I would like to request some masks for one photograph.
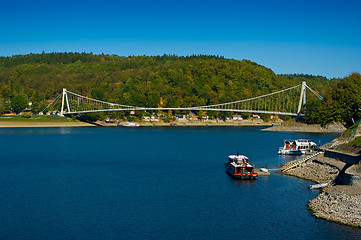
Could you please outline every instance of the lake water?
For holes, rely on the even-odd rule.
[[[284,139],[307,138],[323,144],[338,136],[334,134],[309,134],[260,131],[260,128],[234,127],[196,127],[153,128],[4,128],[0,130],[0,239],[187,239],[361,239],[361,229],[341,225],[314,218],[305,205],[319,193],[306,188],[311,182],[274,173],[268,177],[261,177],[256,181],[236,181],[224,172],[224,165],[229,154],[239,153],[248,156],[251,163],[258,167],[276,168],[295,157],[278,156],[277,151]]]

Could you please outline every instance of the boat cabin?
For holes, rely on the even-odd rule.
[[[287,140],[284,141],[284,147],[279,148],[279,154],[306,154],[313,151],[318,150],[318,145],[310,140],[302,139],[298,139],[293,141]]]
[[[254,168],[253,166],[249,164],[249,161],[247,157],[243,155],[231,155],[229,156],[228,157],[229,161],[226,165],[226,170],[232,177],[244,179],[256,179],[258,175],[258,174],[254,172]]]

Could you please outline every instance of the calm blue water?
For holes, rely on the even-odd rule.
[[[306,189],[311,182],[274,173],[269,177],[261,177],[256,181],[235,181],[224,172],[224,164],[229,154],[235,154],[238,149],[241,154],[247,155],[256,167],[275,168],[294,158],[277,156],[278,147],[283,145],[283,139],[308,138],[323,144],[338,136],[333,134],[308,134],[259,131],[259,128],[231,127],[176,128],[23,128],[0,129],[0,239],[222,239],[361,239],[361,230],[313,218],[306,206],[309,200],[317,196],[318,192]]]

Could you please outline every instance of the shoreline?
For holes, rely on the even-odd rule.
[[[307,124],[291,122],[292,123],[284,122],[284,124],[276,125],[274,125],[269,128],[262,130],[265,131],[269,131],[290,132],[299,132],[320,133],[342,133],[347,129],[341,124],[337,123],[331,124],[325,127],[321,127],[321,125],[320,124],[316,124],[308,125]]]
[[[349,165],[337,159],[325,157],[323,153],[285,172],[281,172],[281,174],[297,177],[303,179],[312,181],[316,183],[328,183],[329,185],[321,190],[320,194],[315,198],[309,201],[307,207],[313,216],[337,223],[361,228],[361,210],[359,207],[361,203],[361,186],[344,185],[342,182],[342,178],[346,169],[349,169]],[[286,163],[281,166],[280,170],[292,165],[296,160]],[[316,190],[307,190],[311,192]]]
[[[309,125],[301,123],[296,123],[288,124],[290,123],[280,124],[278,122],[276,126],[274,122],[265,122],[262,120],[254,120],[249,120],[237,121],[217,121],[219,122],[211,121],[177,121],[166,123],[167,122],[157,121],[150,122],[144,121],[135,121],[142,127],[263,127],[262,131],[294,132],[302,132],[325,133],[342,133],[345,129],[342,125],[338,124],[334,124],[324,128],[319,125]],[[96,127],[94,126],[103,127],[117,127],[117,123],[106,123],[102,121],[98,121],[94,123],[89,123],[78,121],[54,121],[56,122],[48,121],[33,121],[0,121],[0,128],[11,128],[24,127],[22,128],[30,127],[28,128],[35,127]],[[176,126],[172,126],[171,123],[176,123]]]
[[[0,121],[0,128],[23,128],[42,127],[90,127],[95,125],[83,122],[41,122],[13,121]]]
[[[135,121],[135,123],[139,124],[141,128],[142,127],[209,127],[213,126],[232,127],[271,127],[273,123],[261,121],[254,121],[248,120],[250,121],[233,122],[217,121],[219,122],[211,121],[173,121],[169,122],[157,121],[147,122],[149,121]],[[108,127],[117,127],[117,123],[106,123],[102,121],[97,121],[96,124],[101,126]],[[126,121],[121,121],[121,123],[125,122]],[[174,124],[176,125],[171,125]]]
[[[297,132],[331,133],[341,133],[345,131],[345,127],[340,124],[331,124],[326,127],[322,127],[318,124],[311,125],[293,121],[285,121],[278,119],[271,121],[265,121],[259,118],[249,118],[251,119],[236,120],[230,119],[224,120],[217,120],[213,119],[205,120],[199,120],[179,119],[172,121],[166,122],[157,119],[149,121],[150,120],[138,120],[133,122],[136,123],[141,127],[215,127],[261,127],[261,131]],[[56,116],[34,116],[31,118],[12,117],[0,116],[0,128],[33,127],[88,127],[92,126],[105,127],[117,127],[117,123],[128,122],[125,120],[115,120],[111,123],[99,120],[95,122],[83,122],[78,120]]]

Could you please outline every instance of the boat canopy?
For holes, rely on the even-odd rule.
[[[230,155],[227,157],[231,160],[238,160],[236,161],[243,160],[248,160],[248,157],[247,157],[243,155]]]

